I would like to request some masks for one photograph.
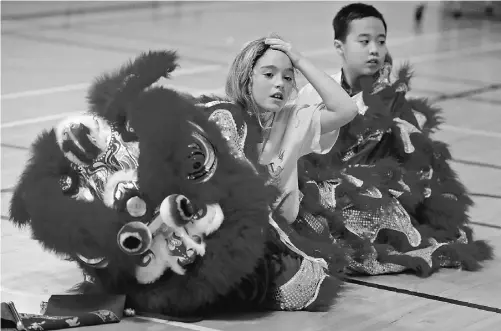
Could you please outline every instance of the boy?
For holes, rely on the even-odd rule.
[[[386,40],[387,26],[383,16],[377,9],[370,5],[359,3],[353,3],[342,8],[336,15],[333,20],[333,27],[335,35],[334,45],[337,52],[342,58],[343,64],[341,71],[332,76],[352,97],[355,95],[359,105],[359,112],[363,112],[364,106],[360,104],[361,100],[358,96],[361,90],[360,83],[360,78],[364,76],[371,76],[375,75],[384,63],[385,58],[388,52],[386,45]],[[315,104],[321,102],[321,98],[309,83],[299,92],[298,99],[298,104]]]

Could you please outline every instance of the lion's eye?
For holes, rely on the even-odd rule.
[[[191,164],[193,172],[194,171],[199,171],[203,168],[206,159],[204,154],[197,144],[193,144],[189,146],[191,150],[190,157]]]
[[[194,129],[192,136],[195,142],[188,146],[189,150],[188,159],[188,169],[187,179],[202,183],[208,181],[215,173],[217,166],[217,159],[214,147],[206,137],[202,128],[195,124],[190,122]]]

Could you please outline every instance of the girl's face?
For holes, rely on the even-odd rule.
[[[261,111],[270,112],[278,112],[283,108],[291,95],[294,87],[294,70],[291,62],[288,56],[283,52],[271,49],[268,49],[261,58],[257,61],[253,70],[251,86],[251,91],[253,99],[259,107]]]

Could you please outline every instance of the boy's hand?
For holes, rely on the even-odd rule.
[[[293,66],[297,67],[298,63],[303,57],[301,54],[293,49],[291,44],[287,42],[280,39],[274,38],[267,38],[264,43],[270,46],[270,48],[284,52],[290,59],[293,65]]]

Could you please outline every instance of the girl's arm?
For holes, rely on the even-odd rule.
[[[302,73],[319,94],[325,104],[327,111],[323,111],[321,115],[321,134],[328,133],[336,130],[348,123],[357,115],[358,109],[355,103],[352,99],[337,82],[324,72],[315,67],[310,61],[297,52],[293,50],[290,44],[279,39],[270,38],[265,41],[271,48],[282,51],[289,56],[293,65]]]

